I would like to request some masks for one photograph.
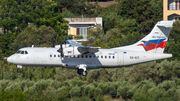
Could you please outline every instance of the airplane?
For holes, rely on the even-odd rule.
[[[66,43],[68,44],[64,44],[56,45],[54,48],[50,47],[49,48],[43,47],[27,47],[19,49],[16,53],[7,58],[7,61],[12,64],[17,65],[18,69],[17,72],[21,72],[19,68],[22,68],[22,66],[32,66],[53,67],[62,67],[70,69],[76,69],[78,74],[81,75],[86,76],[87,74],[87,69],[108,68],[115,68],[122,67],[148,62],[162,59],[171,58],[173,54],[167,54],[163,53],[173,24],[173,21],[158,21],[150,33],[139,41],[131,45],[119,47],[108,49],[102,49],[99,47],[86,47],[72,40],[67,40]]]

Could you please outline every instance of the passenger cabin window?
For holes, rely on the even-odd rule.
[[[103,58],[103,56],[100,57]]]
[[[109,60],[111,57],[112,56],[109,56]]]
[[[53,56],[56,57],[56,55]]]
[[[60,57],[60,55],[57,56]]]
[[[51,53],[50,56],[51,57],[52,57]]]
[[[113,60],[115,57],[116,56],[113,56]]]
[[[93,58],[97,57],[95,56],[94,54]]]
[[[107,56],[104,57],[107,58]]]

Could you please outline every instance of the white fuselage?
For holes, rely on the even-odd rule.
[[[146,36],[137,42],[131,45],[109,49],[102,49],[99,47],[85,47],[75,41],[71,40],[66,40],[66,44],[62,45],[62,44],[55,47],[56,48],[31,47],[21,48],[18,52],[11,56],[7,58],[7,62],[14,64],[19,68],[22,68],[22,66],[32,66],[53,67],[63,67],[73,69],[77,69],[77,73],[80,75],[86,76],[87,74],[87,69],[106,68],[112,68],[126,66],[142,63],[157,60],[169,58],[173,57],[172,56],[172,54],[165,54],[163,53],[169,36],[169,34],[173,24],[173,21],[158,21],[150,33]],[[17,69],[18,73],[21,70]]]
[[[94,53],[96,54],[90,53],[82,55],[81,54],[77,52],[77,48],[72,47],[74,48],[69,53],[64,50],[66,54],[63,59],[58,51],[57,53],[58,48],[46,48],[38,47],[40,48],[34,47],[36,48],[29,47],[25,47],[27,48],[21,48],[20,51],[24,51],[24,54],[19,53],[15,53],[15,54],[9,57],[8,57],[7,61],[11,63],[16,65],[29,66],[34,66],[53,67],[64,67],[72,69],[76,69],[76,65],[77,66],[81,64],[85,64],[87,65],[87,69],[104,68],[110,68],[126,66],[140,63],[157,60],[168,58],[172,58],[172,54],[154,53],[143,52],[137,51],[126,50],[112,49],[99,49],[99,52]]]

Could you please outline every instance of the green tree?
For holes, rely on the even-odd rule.
[[[88,30],[88,34],[87,37],[88,41],[86,42],[81,43],[86,46],[94,46],[95,45],[95,41],[98,40],[102,39],[100,38],[104,36],[104,32],[102,26],[98,25],[97,28],[91,28]]]
[[[95,6],[92,6],[94,5],[87,3],[89,4],[85,3],[85,1],[83,0],[52,0],[58,3],[57,5],[58,5],[55,10],[56,10],[60,13],[67,9],[68,11],[73,12],[73,14],[81,16],[82,15],[88,17],[92,15],[95,11],[94,8],[95,10]]]
[[[39,46],[50,46],[51,44],[52,34],[56,35],[56,33],[53,29],[53,28],[45,26],[42,26],[38,28],[38,27],[32,24],[29,25],[29,26],[25,28],[23,32],[21,32],[10,46],[10,48],[16,51],[21,48],[24,47],[31,47],[32,45]]]
[[[142,33],[147,34],[151,31],[153,27],[157,22],[158,21],[162,20],[162,16],[163,14],[162,9],[163,11],[163,5],[162,7],[163,1],[161,0],[120,0],[119,2],[118,15],[122,15],[120,16],[131,19],[135,19],[138,24],[140,24],[141,32]]]
[[[2,87],[1,89],[0,96],[0,100],[3,101],[8,101],[15,100],[19,101],[17,100],[26,101],[26,97],[28,93],[29,92],[24,93],[18,89],[15,89],[14,92],[10,91],[5,91],[5,88]]]
[[[60,13],[54,11],[56,10],[53,10],[57,7],[57,3],[53,1],[45,0],[27,0],[23,1],[15,0],[8,0],[4,2],[3,3],[1,9],[0,16],[2,19],[0,22],[0,28],[1,26],[4,30],[4,33],[11,32],[19,32],[23,31],[25,27],[27,27],[29,23],[33,23],[39,26],[44,25],[50,26],[53,27],[56,32],[61,35],[66,34],[68,33],[62,30],[67,30],[67,28],[68,28],[66,24],[67,22],[64,20],[63,19]]]
[[[176,60],[174,59],[180,60],[180,53],[179,55],[180,47],[180,34],[179,36],[180,30],[180,22],[176,22],[174,23],[169,36],[169,39],[166,46],[165,51],[166,53],[170,53],[173,54],[173,57],[167,60]]]
[[[12,54],[14,52],[9,50],[9,45],[12,44],[17,35],[17,33],[12,33],[14,34],[10,33],[6,33],[8,34],[0,34],[0,53],[4,54],[2,55],[4,56],[8,56]]]

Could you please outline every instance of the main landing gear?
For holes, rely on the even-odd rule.
[[[87,74],[86,67],[88,66],[85,64],[81,64],[77,66],[78,68],[77,73],[80,75],[86,76]]]

